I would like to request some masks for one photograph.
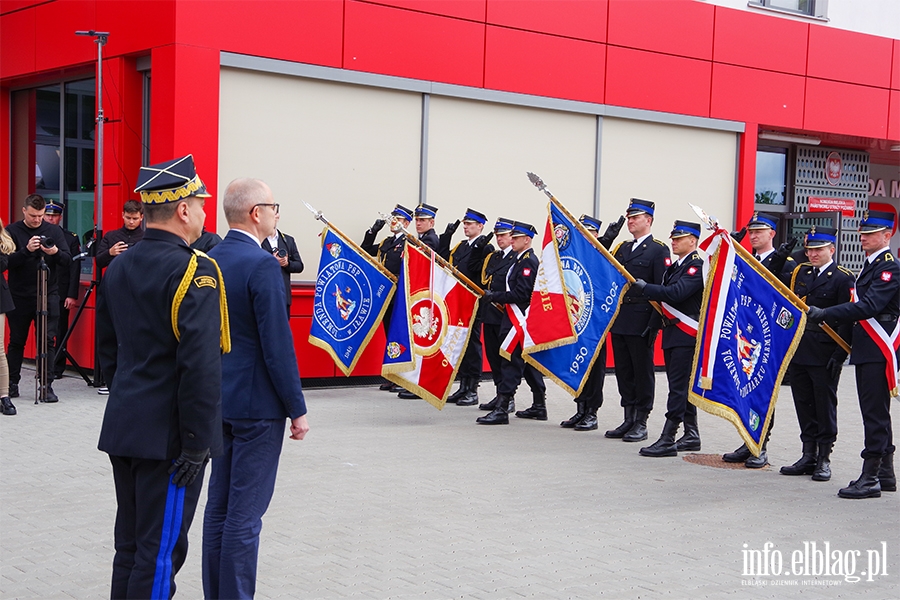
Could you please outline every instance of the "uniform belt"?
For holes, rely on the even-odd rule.
[[[627,296],[623,298],[623,303],[628,304],[634,304],[645,303],[649,302],[649,299],[640,297],[631,297]]]

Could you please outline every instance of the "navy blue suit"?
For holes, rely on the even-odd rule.
[[[273,494],[278,463],[284,436],[285,418],[294,419],[307,413],[285,307],[285,290],[279,264],[251,238],[239,231],[231,230],[222,242],[209,253],[220,265],[228,297],[228,310],[231,327],[232,352],[222,357],[222,399],[224,456],[213,459],[203,534],[203,585],[205,598],[250,598],[255,593],[256,575],[261,521]]]

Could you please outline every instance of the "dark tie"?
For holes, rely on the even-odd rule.
[[[760,256],[756,253],[753,253],[753,258],[757,260],[758,261],[760,260]]]
[[[820,272],[818,267],[813,267],[813,272],[814,278],[817,278]]]

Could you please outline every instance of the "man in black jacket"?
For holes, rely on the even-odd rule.
[[[190,156],[141,169],[137,185],[146,206],[148,225],[144,241],[111,263],[102,282],[97,307],[98,354],[110,392],[102,424],[98,448],[109,455],[116,491],[115,550],[110,598],[171,598],[175,593],[174,578],[185,561],[190,527],[200,495],[206,461],[222,453],[221,352],[231,349],[223,286],[215,261],[191,251],[188,244],[198,238],[205,218],[204,203],[208,195]],[[108,285],[117,293],[102,293]]]
[[[37,274],[42,262],[49,268],[47,283],[47,304],[48,308],[47,331],[35,333],[46,336],[48,349],[52,357],[54,348],[53,340],[58,328],[59,308],[58,273],[60,269],[68,269],[72,259],[61,227],[43,221],[46,203],[42,196],[33,194],[26,197],[23,209],[23,220],[11,224],[7,229],[16,246],[16,251],[8,257],[8,281],[13,300],[16,308],[7,314],[10,333],[10,340],[7,352],[10,375],[10,397],[18,397],[21,366],[26,342],[31,323],[35,321],[38,304],[37,291]],[[45,402],[57,402],[58,398],[52,389],[52,384],[48,384],[47,389],[40,391],[39,395]]]
[[[670,236],[672,251],[678,258],[667,268],[661,284],[650,284],[638,278],[633,285],[641,290],[645,297],[660,302],[665,314],[665,319],[655,312],[651,319],[651,329],[663,324],[662,344],[669,390],[665,425],[658,441],[651,445],[640,449],[639,453],[644,456],[653,457],[677,456],[678,449],[675,438],[679,427],[689,413],[693,414],[693,423],[696,428],[696,407],[688,402],[689,385],[696,339],[696,323],[699,318],[704,286],[703,260],[696,250],[701,230],[699,223],[676,220]],[[695,449],[700,450],[700,440],[695,428]],[[690,319],[694,324],[683,322]]]
[[[838,432],[836,418],[837,392],[842,366],[848,354],[815,323],[808,318],[806,328],[790,364],[790,383],[800,429],[803,456],[792,465],[782,467],[779,472],[784,475],[811,475],[814,481],[827,481],[831,479],[830,454]],[[834,259],[837,230],[829,227],[812,227],[806,238],[805,249],[808,260],[796,267],[792,275],[791,288],[807,305],[825,308],[850,301],[855,278],[850,271],[837,265]],[[840,325],[834,320],[829,324],[845,340],[851,340],[852,323],[847,322]]]
[[[507,275],[504,291],[494,292],[488,289],[480,302],[495,303],[502,306],[515,305],[524,314],[529,307],[539,265],[539,260],[531,248],[532,241],[537,232],[532,225],[523,222],[515,221],[511,230],[513,252],[516,258]],[[508,424],[508,410],[526,368],[534,368],[526,364],[522,356],[522,343],[517,342],[509,358],[501,360],[501,378],[498,393],[498,404],[492,412],[475,420],[480,424]],[[547,420],[544,383],[541,378],[539,392],[535,394],[533,405],[528,410],[515,412],[517,417],[541,420]],[[504,311],[500,333],[500,340],[504,339],[513,326],[509,313]]]
[[[842,498],[855,499],[881,497],[882,491],[895,492],[897,488],[893,462],[895,447],[893,443],[890,409],[893,396],[900,394],[900,384],[897,379],[897,353],[889,340],[897,327],[900,314],[900,267],[890,248],[890,241],[895,223],[895,216],[892,212],[870,211],[866,210],[859,226],[860,243],[866,255],[865,263],[856,281],[855,300],[823,309],[811,305],[807,317],[815,323],[832,320],[853,323],[850,361],[856,368],[856,383],[864,430],[863,466],[861,475],[837,493]]]
[[[484,257],[493,251],[493,246],[489,243],[494,234],[483,235],[484,225],[487,219],[484,213],[468,208],[462,220],[464,232],[467,239],[457,244],[449,254],[449,262],[471,281],[479,284]],[[471,327],[468,342],[458,372],[460,383],[459,389],[447,398],[447,403],[454,403],[460,406],[471,406],[478,403],[477,389],[479,385],[483,365],[482,346],[482,326],[481,311],[478,311]]]
[[[290,308],[292,300],[291,285],[291,274],[303,272],[304,266],[294,238],[276,229],[274,235],[269,237],[262,241],[262,248],[274,256],[280,265],[285,287],[286,301],[288,314],[290,318]],[[280,217],[280,213],[276,213],[276,224]]]
[[[123,227],[106,233],[99,243],[96,254],[96,260],[98,268],[103,269],[107,267],[115,257],[123,253],[142,239],[144,232],[141,226],[143,217],[143,209],[142,204],[134,200],[127,200],[123,207]]]
[[[69,311],[77,305],[81,262],[73,259],[80,253],[80,244],[77,234],[62,228],[72,259],[69,269],[58,269],[59,314],[58,327],[56,338],[56,357],[54,363],[54,375],[56,379],[62,378],[65,370],[65,355],[60,345],[68,330],[69,320]],[[51,224],[60,226],[64,208],[61,204],[54,200],[50,200],[47,204],[44,216],[44,221]]]
[[[622,439],[627,442],[635,442],[647,439],[647,419],[653,407],[655,394],[654,347],[656,332],[649,327],[651,314],[655,311],[644,296],[632,285],[625,294],[617,316],[610,330],[614,355],[616,379],[624,414],[623,424],[605,433],[605,437]],[[650,201],[632,198],[626,213],[628,231],[633,236],[633,240],[619,244],[613,252],[614,257],[636,279],[642,279],[648,283],[657,284],[661,283],[666,270],[671,263],[668,247],[650,234],[656,204]]]

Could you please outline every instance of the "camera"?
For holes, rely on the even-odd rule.
[[[51,237],[42,235],[40,238],[40,244],[45,248],[52,248],[56,246],[55,241]]]
[[[284,258],[287,254],[286,250],[279,248],[274,250],[273,249],[273,254],[280,258]]]

